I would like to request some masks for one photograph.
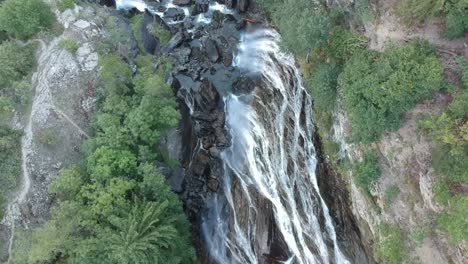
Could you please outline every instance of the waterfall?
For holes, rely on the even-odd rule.
[[[280,40],[279,33],[269,29],[258,29],[243,34],[234,64],[246,74],[261,76],[263,85],[250,95],[238,96],[231,94],[224,97],[227,119],[226,126],[231,136],[231,146],[221,154],[225,170],[223,185],[224,194],[214,194],[206,207],[211,208],[205,217],[203,227],[205,237],[212,255],[219,263],[258,263],[262,257],[255,250],[255,241],[260,238],[256,236],[256,205],[252,198],[254,191],[271,202],[276,223],[287,245],[290,255],[283,263],[348,263],[338,246],[335,231],[326,204],[320,195],[316,174],[316,154],[312,139],[314,131],[311,99],[303,87],[300,74],[292,58],[281,51],[278,44]],[[250,209],[246,219],[239,219],[239,205],[235,203],[232,184],[234,180],[240,183],[242,195]],[[320,220],[323,216],[325,224],[321,226]]]
[[[312,111],[312,100],[303,87],[300,73],[294,63],[293,57],[281,51],[279,34],[271,29],[257,29],[242,34],[233,66],[239,68],[243,74],[259,80],[261,84],[250,94],[238,95],[228,93],[223,97],[226,116],[226,128],[231,138],[231,146],[221,152],[224,170],[220,191],[209,195],[206,201],[206,209],[202,216],[202,230],[207,249],[214,260],[221,264],[246,264],[263,263],[268,237],[258,231],[259,206],[271,206],[272,216],[288,251],[285,259],[275,259],[276,263],[300,264],[325,263],[348,264],[337,243],[335,230],[327,207],[321,195],[318,186],[316,173],[317,161],[315,148],[313,143],[314,129]],[[200,14],[194,18],[196,25],[210,24],[214,9],[230,15],[234,12],[212,0],[207,13]],[[141,0],[117,0],[117,9],[129,9],[134,7],[141,11],[146,9],[164,19],[163,13],[154,11]],[[167,7],[175,7],[170,0],[163,3]],[[166,21],[170,24],[181,23],[176,21]],[[187,16],[187,9],[182,8]],[[259,201],[266,201],[262,205]]]

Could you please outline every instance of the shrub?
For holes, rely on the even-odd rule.
[[[381,224],[378,228],[379,233],[378,238],[378,243],[376,249],[376,255],[382,263],[389,264],[398,264],[402,263],[403,258],[404,254],[404,244],[403,235],[401,230],[398,226],[389,224]]]
[[[311,77],[306,80],[307,86],[309,87],[309,91],[311,95],[314,100],[314,107],[319,111],[326,111],[330,112],[334,110],[336,99],[337,80],[340,68],[336,65],[324,64],[318,66],[317,70],[313,73]]]
[[[345,65],[342,73],[339,77],[339,85],[342,90],[345,107],[348,111],[351,122],[353,139],[359,142],[369,143],[379,138],[384,130],[399,128],[401,115],[413,107],[417,102],[430,96],[432,92],[440,88],[442,83],[442,67],[433,50],[424,43],[417,42],[400,48],[392,47],[381,53],[374,51],[367,51],[361,52],[352,57]]]
[[[62,39],[59,44],[59,47],[66,50],[74,55],[76,51],[77,51],[80,46],[75,40],[68,38],[64,39]]]
[[[22,134],[18,131],[7,128],[9,127],[0,126],[0,160],[2,161],[0,164],[0,195],[8,195],[11,191],[15,189],[18,179],[21,174],[21,138]]]
[[[379,160],[377,154],[371,151],[367,151],[364,155],[363,161],[358,163],[353,166],[352,171],[353,177],[355,177],[356,183],[359,187],[363,189],[367,194],[371,195],[371,189],[374,183],[379,179],[381,175],[381,171],[379,165]]]
[[[32,37],[40,31],[46,29],[51,28],[54,22],[54,15],[47,4],[41,0],[6,0],[0,4],[0,30],[4,30],[11,36],[23,39],[26,39]]]
[[[468,30],[468,14],[467,10],[452,8],[448,13],[446,19],[446,26],[447,26],[446,30],[443,34],[444,37],[451,39],[464,37],[465,34]]]

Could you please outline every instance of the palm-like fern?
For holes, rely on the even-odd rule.
[[[161,203],[150,202],[135,206],[131,214],[126,218],[116,224],[116,228],[110,237],[109,242],[108,252],[118,263],[127,264],[158,264],[164,259],[160,258],[170,252],[173,241],[177,239],[178,233],[172,224],[173,220],[169,219],[164,216],[169,204],[167,200]]]

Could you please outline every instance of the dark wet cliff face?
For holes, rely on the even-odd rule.
[[[311,99],[302,86],[301,77],[292,58],[282,53],[278,47],[279,35],[270,29],[249,1],[217,1],[226,6],[213,1],[196,0],[193,6],[186,7],[191,1],[175,1],[171,4],[178,4],[184,7],[170,5],[166,3],[148,2],[151,12],[146,12],[142,34],[147,52],[164,53],[170,57],[174,65],[171,82],[177,97],[182,115],[178,139],[182,145],[181,162],[185,173],[171,173],[170,183],[176,183],[173,189],[181,195],[187,213],[193,224],[195,242],[199,257],[205,263],[367,263],[356,227],[349,211],[345,191],[337,196],[321,195],[320,187],[330,190],[340,183],[319,163],[323,162],[316,138],[311,111]],[[143,31],[151,22],[161,25],[172,31],[172,39],[164,46]],[[335,187],[343,192],[344,186]]]

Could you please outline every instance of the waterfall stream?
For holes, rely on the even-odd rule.
[[[223,187],[227,208],[218,194],[211,202],[213,210],[206,218],[204,229],[212,251],[219,263],[257,263],[261,257],[252,249],[256,239],[255,232],[256,205],[252,201],[252,190],[270,201],[273,206],[274,218],[286,242],[290,252],[290,258],[284,263],[348,263],[338,247],[334,228],[326,205],[320,194],[315,173],[316,169],[316,154],[312,139],[314,131],[311,99],[303,87],[300,74],[294,63],[293,58],[281,52],[279,45],[280,37],[275,31],[268,29],[258,29],[243,35],[234,64],[247,74],[261,75],[264,91],[257,91],[248,96],[227,95],[224,99],[226,106],[227,122],[226,126],[232,138],[231,146],[222,153],[226,173]],[[247,220],[239,220],[237,214],[237,204],[233,202],[232,183],[234,177],[241,183],[242,195],[251,209]],[[319,214],[325,219],[325,228],[320,227]],[[230,224],[224,223],[227,215],[233,216]],[[325,240],[332,240],[331,251]],[[250,223],[243,226],[238,222]],[[229,228],[231,223],[235,228]]]
[[[226,119],[226,128],[231,137],[231,145],[221,153],[224,169],[220,191],[211,195],[206,202],[207,211],[202,218],[202,230],[207,249],[216,262],[221,264],[238,263],[263,263],[264,253],[256,242],[269,239],[257,232],[259,197],[267,202],[272,209],[274,221],[287,247],[288,255],[285,259],[276,260],[277,263],[294,263],[301,264],[324,263],[349,263],[339,248],[334,227],[327,207],[320,194],[316,174],[317,160],[313,140],[314,130],[311,98],[303,87],[300,73],[294,63],[292,56],[283,53],[279,47],[280,35],[272,29],[256,29],[243,33],[233,65],[245,74],[260,79],[262,83],[251,94],[243,95],[228,94],[224,96]],[[154,14],[164,18],[163,14],[153,10],[140,0],[116,0],[117,8],[122,9],[136,8],[141,11],[147,9]],[[207,14],[199,14],[194,20],[196,24],[211,23],[210,11],[217,10],[226,13],[234,12],[213,1]],[[175,7],[170,0],[163,4],[167,7]],[[179,7],[187,14],[186,8]]]

